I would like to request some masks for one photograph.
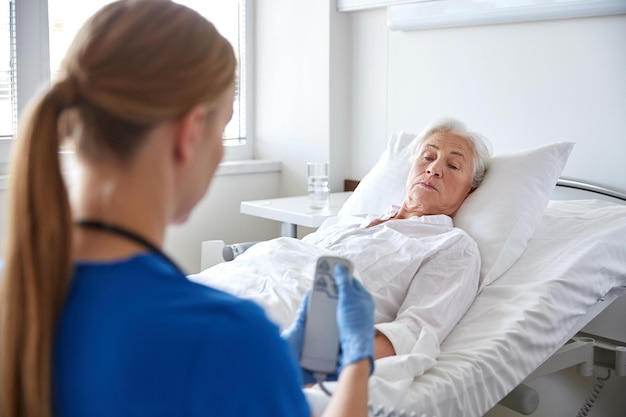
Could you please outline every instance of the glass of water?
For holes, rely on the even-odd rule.
[[[329,176],[329,162],[307,162],[307,172],[308,194],[309,207],[313,209],[328,209],[330,201]]]

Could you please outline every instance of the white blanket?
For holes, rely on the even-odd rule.
[[[363,228],[363,219],[351,220],[340,224],[331,222],[303,240],[280,238],[256,244],[233,261],[219,264],[190,277],[191,281],[199,282],[254,301],[263,307],[267,315],[283,329],[289,326],[305,293],[311,288],[315,264],[321,255],[343,256],[351,260],[355,267],[355,275],[372,293],[376,306],[375,320],[377,328],[390,338],[398,354],[394,359],[376,361],[376,376],[397,381],[399,375],[404,375],[402,384],[406,384],[435,364],[440,344],[469,307],[477,291],[480,265],[477,246],[466,233],[452,226],[451,218],[445,216],[427,216],[420,218],[390,221],[371,228]]]

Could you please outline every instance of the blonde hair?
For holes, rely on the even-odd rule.
[[[208,21],[192,10],[168,0],[124,0],[106,5],[85,23],[67,52],[58,80],[41,96],[31,102],[21,122],[11,163],[9,212],[5,259],[0,290],[0,417],[52,417],[52,353],[56,326],[71,278],[71,249],[72,219],[68,195],[61,172],[58,152],[62,139],[59,129],[61,116],[70,111],[74,113],[69,123],[78,130],[77,152],[88,159],[108,155],[124,161],[134,154],[148,130],[160,123],[182,116],[198,104],[206,104],[210,111],[234,82],[236,62],[232,47]]]

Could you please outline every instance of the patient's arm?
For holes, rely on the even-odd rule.
[[[394,356],[396,353],[390,340],[382,332],[376,331],[374,342],[374,349],[375,359],[377,359],[390,356]]]
[[[480,266],[480,258],[476,244],[468,236],[459,236],[451,245],[434,253],[422,264],[412,280],[392,321],[376,323],[376,329],[390,341],[396,355],[412,353],[417,347],[420,351],[429,346],[435,348],[444,340],[472,303],[477,291]],[[384,356],[384,340],[380,336],[375,338],[375,358]],[[416,342],[420,342],[420,346],[416,347]]]

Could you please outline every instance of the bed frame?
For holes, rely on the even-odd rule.
[[[615,323],[622,323],[626,314],[626,288],[617,288],[598,301],[579,321],[575,327],[568,341],[556,352],[526,378],[524,382],[518,386],[498,403],[503,406],[524,415],[530,415],[537,410],[540,399],[540,394],[525,383],[543,376],[564,370],[571,367],[576,367],[579,376],[592,376],[601,377],[607,375],[607,370],[611,370],[612,374],[616,376],[626,376],[626,329],[622,329],[622,334],[615,334],[621,327]]]

